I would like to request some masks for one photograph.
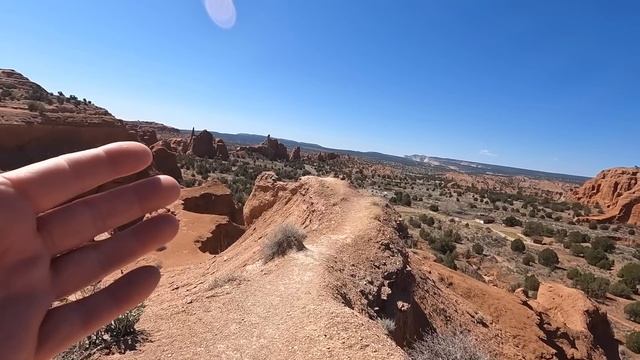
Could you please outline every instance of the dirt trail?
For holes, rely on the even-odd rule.
[[[167,270],[159,288],[148,302],[148,306],[139,328],[149,329],[152,342],[143,346],[141,351],[126,354],[127,358],[154,359],[162,358],[223,359],[404,359],[404,354],[383,331],[378,324],[337,301],[327,285],[333,280],[327,272],[327,259],[338,256],[336,249],[351,242],[372,227],[372,222],[382,212],[372,199],[361,195],[335,179],[314,179],[304,197],[294,197],[285,205],[264,213],[238,242],[207,266],[195,265]],[[255,247],[267,231],[285,219],[303,227],[309,236],[305,242],[308,250],[263,264],[258,258]],[[246,263],[238,266],[236,253],[252,254]],[[211,290],[211,284],[215,277],[223,280],[221,285]]]

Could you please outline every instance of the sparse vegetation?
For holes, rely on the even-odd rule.
[[[263,261],[266,263],[278,257],[284,256],[289,252],[293,250],[296,251],[301,251],[305,249],[304,242],[306,235],[298,228],[290,224],[285,223],[276,228],[263,245]]]
[[[610,281],[605,278],[596,276],[590,272],[582,272],[574,268],[567,273],[567,277],[572,280],[573,286],[583,291],[589,297],[597,299],[602,299],[606,297],[606,294],[610,287]]]
[[[503,219],[503,224],[508,227],[511,227],[522,226],[522,221],[515,217],[515,216],[509,215],[511,216],[508,216]]]
[[[540,282],[536,276],[532,274],[530,275],[525,276],[524,281],[524,289],[530,292],[537,292],[539,288],[540,284]]]
[[[627,286],[635,291],[635,290],[640,283],[640,263],[632,262],[634,263],[627,263],[619,270],[617,275]]]
[[[485,352],[482,346],[467,335],[457,334],[442,334],[433,333],[429,334],[424,334],[423,339],[418,341],[409,349],[408,353],[411,360],[489,360],[489,356]]]
[[[484,252],[484,248],[481,244],[477,243],[474,243],[472,246],[472,248],[473,252],[479,255],[482,255]]]
[[[640,353],[640,332],[636,331],[631,331],[633,332],[628,333],[625,338],[625,346],[631,351],[637,354]]]
[[[377,321],[387,334],[392,334],[394,330],[395,332],[396,326],[395,321],[392,319],[382,317],[384,318],[379,318]]]
[[[624,312],[628,319],[634,322],[639,323],[640,323],[640,302],[636,301],[626,305],[624,308]]]
[[[546,267],[551,268],[555,268],[559,263],[559,259],[557,254],[553,249],[549,248],[544,248],[538,255],[538,263]]]
[[[142,316],[145,306],[141,304],[119,316],[108,324],[87,337],[58,356],[56,360],[65,360],[88,359],[97,353],[125,353],[126,351],[135,350],[138,344],[146,340],[146,334],[136,329],[136,326]]]
[[[531,266],[531,264],[535,263],[535,257],[531,254],[525,254],[522,259],[522,263],[527,266]]]
[[[623,281],[618,281],[614,283],[609,287],[609,293],[615,296],[627,299],[631,299],[633,292]]]
[[[522,253],[524,253],[526,249],[524,242],[519,238],[516,239],[512,241],[510,246],[512,251]]]

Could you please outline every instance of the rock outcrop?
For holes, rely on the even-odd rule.
[[[536,302],[538,309],[549,317],[551,327],[547,329],[558,337],[557,343],[562,347],[568,359],[600,359],[604,360],[619,359],[618,347],[607,314],[594,303],[580,290],[569,288],[559,284],[542,283],[539,288]]]
[[[119,141],[138,141],[138,135],[127,127],[122,120],[117,119],[104,109],[97,107],[88,101],[78,100],[76,96],[52,95],[40,86],[13,70],[0,70],[0,87],[9,93],[0,104],[0,169],[10,170],[67,153],[91,148]],[[38,111],[30,111],[29,107],[37,107]]]
[[[292,152],[290,156],[290,161],[300,161],[301,159],[301,151],[300,146],[297,146]]]
[[[171,149],[171,145],[168,141],[164,140],[153,144],[150,148],[153,155],[153,165],[155,169],[161,173],[172,177],[182,183],[183,177],[180,168],[178,167],[176,155]]]
[[[214,138],[212,134],[206,130],[203,130],[197,135],[193,138],[190,151],[195,156],[203,158],[208,158],[213,159],[216,155],[216,149],[214,145]]]
[[[577,219],[581,221],[590,221],[626,223],[636,225],[640,225],[640,168],[614,168],[600,172],[594,179],[588,181],[581,187],[572,193],[572,198],[576,201],[591,206],[599,206],[604,210],[602,214]]]
[[[228,149],[225,143],[222,139],[217,139],[215,143],[216,154],[217,158],[222,159],[220,160],[228,161],[229,159],[229,154]]]
[[[154,130],[146,128],[141,128],[137,131],[140,142],[141,142],[150,147],[158,142],[158,138],[156,133]]]
[[[289,160],[289,156],[288,151],[285,145],[281,143],[276,139],[271,138],[269,134],[262,144],[254,146],[243,146],[238,148],[238,152],[253,153],[258,154],[269,160],[274,161],[280,160],[285,161]]]
[[[274,172],[262,172],[256,179],[251,195],[247,200],[243,209],[243,213],[244,223],[249,226],[265,211],[271,208],[276,202],[281,195],[285,192],[292,194],[297,193],[298,187],[294,185],[280,182],[277,176]]]

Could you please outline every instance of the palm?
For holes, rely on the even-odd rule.
[[[158,270],[151,267],[141,267],[125,275],[101,291],[84,299],[53,308],[52,303],[77,291],[148,252],[171,240],[177,231],[177,222],[171,215],[164,215],[153,217],[104,241],[89,242],[97,235],[121,225],[174,201],[180,189],[173,179],[166,177],[154,177],[100,194],[69,201],[99,185],[113,179],[134,173],[148,166],[151,160],[149,150],[142,145],[134,143],[119,143],[50,160],[0,175],[0,347],[5,355],[12,359],[37,359],[51,357],[146,298],[160,280]]]

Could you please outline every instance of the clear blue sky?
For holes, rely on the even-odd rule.
[[[538,0],[533,1],[421,0],[410,1],[370,0],[236,0],[237,20],[233,28],[221,29],[208,16],[202,0],[134,0],[82,1],[0,0],[0,67],[14,68],[49,89],[88,98],[124,120],[153,120],[183,128],[206,128],[217,131],[266,134],[333,147],[378,151],[400,155],[417,153],[589,176],[606,167],[640,164],[640,1]]]

